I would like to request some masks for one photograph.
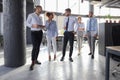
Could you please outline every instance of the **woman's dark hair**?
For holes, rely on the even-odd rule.
[[[54,14],[51,12],[47,12],[46,15],[48,18],[51,14],[52,15]]]

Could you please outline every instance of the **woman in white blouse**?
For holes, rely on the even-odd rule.
[[[48,57],[50,62],[51,60],[51,53],[50,55],[51,49],[51,44],[53,46],[54,58],[55,61],[56,59],[56,48],[57,50],[56,41],[56,37],[58,36],[58,32],[57,25],[55,20],[53,20],[54,16],[53,13],[49,12],[47,12],[46,15],[48,17],[48,21],[47,19],[45,25],[47,32],[46,36],[47,38],[47,42],[48,52],[49,56]]]
[[[75,24],[75,32],[77,33],[77,37],[78,49],[78,55],[80,55],[81,47],[82,49],[82,44],[83,36],[85,28],[83,21],[82,23],[82,19],[79,15],[78,20]]]

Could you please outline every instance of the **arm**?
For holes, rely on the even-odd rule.
[[[31,22],[32,20],[32,16],[30,15],[29,14],[26,22],[27,27],[31,28],[32,26]]]
[[[95,24],[96,32],[95,33],[95,37],[97,37],[98,33],[98,23],[96,18]]]
[[[63,29],[66,30],[66,17],[64,20]]]
[[[50,22],[46,21],[45,25],[46,29],[48,29],[50,24]]]
[[[77,32],[78,28],[77,22],[76,24],[75,22],[74,28],[74,32]]]
[[[56,38],[58,35],[58,28],[55,20],[55,24],[56,28],[55,31],[56,29]]]

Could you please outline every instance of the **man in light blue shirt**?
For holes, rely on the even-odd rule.
[[[86,31],[86,35],[87,33],[86,37],[87,36],[90,49],[90,53],[87,55],[92,55],[91,58],[94,59],[95,43],[95,42],[98,32],[98,24],[97,19],[93,17],[93,12],[89,12],[89,18],[87,22]]]
[[[72,9],[68,8],[66,9],[65,10],[65,16],[66,16],[64,20],[64,30],[65,30],[64,34],[63,47],[63,52],[61,53],[63,53],[62,57],[60,61],[64,61],[65,54],[66,52],[66,47],[69,40],[70,49],[69,56],[69,61],[72,62],[73,62],[72,56],[73,50],[74,36],[74,27],[75,21],[75,17],[71,16],[71,10]]]

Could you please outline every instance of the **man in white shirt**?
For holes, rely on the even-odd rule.
[[[65,54],[66,50],[66,47],[69,40],[70,48],[69,58],[70,62],[73,62],[72,56],[73,50],[74,36],[74,27],[75,21],[75,17],[71,16],[71,10],[72,9],[69,8],[65,9],[65,16],[66,16],[64,20],[64,31],[65,29],[64,35],[63,48],[63,53],[62,57],[60,61],[64,61]]]
[[[28,18],[27,19],[27,25],[30,29],[31,27],[31,35],[33,48],[32,51],[32,56],[31,54],[32,58],[32,60],[31,58],[32,62],[30,68],[30,70],[33,70],[34,64],[41,64],[37,59],[38,57],[40,45],[42,40],[42,36],[43,34],[42,29],[44,28],[43,24],[42,19],[40,16],[40,14],[42,11],[42,7],[40,6],[36,6],[35,11],[34,13],[29,14]]]

